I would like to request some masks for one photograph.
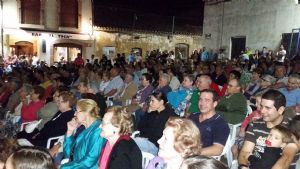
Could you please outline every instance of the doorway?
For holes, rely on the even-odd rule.
[[[18,41],[20,42],[16,42],[15,45],[10,45],[10,50],[11,54],[13,53],[17,55],[18,56],[33,56],[34,52],[33,51],[33,43],[26,41]]]
[[[77,44],[69,43],[60,43],[58,44],[54,44],[54,62],[67,62],[74,61],[77,56],[78,53],[82,53],[82,46]]]
[[[238,58],[241,53],[241,51],[245,51],[246,45],[246,37],[244,36],[239,36],[237,37],[231,37],[231,59],[236,58]]]
[[[189,57],[189,45],[184,43],[178,43],[180,44],[176,44],[175,47],[175,57],[182,60],[186,60],[186,62]]]

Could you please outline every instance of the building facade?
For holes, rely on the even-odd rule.
[[[141,56],[145,57],[150,51],[159,49],[161,52],[168,51],[173,51],[177,55],[180,53],[185,59],[189,58],[193,51],[197,49],[198,51],[201,46],[201,43],[203,40],[202,36],[198,35],[192,35],[176,34],[172,35],[165,33],[138,32],[132,33],[134,32],[119,31],[115,32],[107,31],[100,31],[95,28],[96,32],[95,31],[96,37],[95,35],[96,41],[96,48],[95,52],[96,56],[102,56],[103,54],[110,57],[110,58],[115,57],[117,53],[124,53],[127,57],[131,51],[138,52]]]
[[[234,57],[240,52],[239,50],[246,47],[250,47],[254,51],[256,48],[261,50],[264,45],[269,49],[277,51],[282,42],[283,35],[291,33],[293,29],[300,29],[300,6],[298,0],[220,0],[214,0],[206,2],[204,13],[204,17],[203,34],[205,38],[202,45],[212,48],[217,49],[221,48],[225,49],[226,55],[229,57]],[[289,44],[284,44],[286,49],[288,48]]]
[[[29,58],[35,55],[39,56],[41,61],[44,61],[49,64],[62,60],[71,61],[77,56],[77,53],[82,53],[83,57],[92,55],[95,49],[94,44],[94,40],[92,18],[92,10],[91,1],[83,0],[13,0],[2,0],[3,6],[1,13],[3,20],[1,20],[3,32],[2,36],[3,40],[2,49],[5,57],[12,55],[24,56]]]

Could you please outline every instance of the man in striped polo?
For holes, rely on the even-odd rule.
[[[261,107],[262,119],[260,120],[254,121],[250,124],[246,133],[245,140],[244,144],[241,151],[239,155],[239,166],[243,169],[248,168],[249,164],[248,157],[253,154],[263,153],[266,146],[265,141],[271,129],[272,128],[277,125],[287,125],[287,120],[284,119],[283,115],[284,109],[285,111],[286,100],[285,96],[277,90],[272,90],[272,89],[263,94],[261,103]],[[283,152],[281,157],[275,164],[271,169],[285,169],[289,168],[292,169],[296,167],[294,162],[298,159],[298,149],[296,143],[289,143],[285,148],[284,146]]]

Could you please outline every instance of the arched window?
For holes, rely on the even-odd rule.
[[[175,45],[175,57],[179,59],[186,60],[189,58],[189,45],[184,43],[179,43]]]
[[[40,25],[41,23],[40,18],[41,18],[40,14],[41,8],[41,4],[40,0],[21,0],[21,23],[24,24],[33,24]]]
[[[60,26],[63,27],[67,27],[78,28],[78,0],[60,0]]]

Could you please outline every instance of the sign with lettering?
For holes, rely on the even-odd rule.
[[[44,34],[37,32],[32,32],[32,34],[31,32],[32,36],[39,37],[40,36],[44,36],[42,35],[46,34],[46,36],[55,38],[64,39],[72,39],[72,35],[68,34],[60,34],[54,33],[56,34],[52,33],[42,33]]]
[[[46,38],[51,37],[49,38],[64,39],[69,39],[86,40],[92,40],[92,38],[89,34],[75,33],[57,33],[51,32],[33,31],[26,31],[17,29],[13,29],[7,28],[9,29],[5,29],[4,32],[6,34],[12,34],[20,36],[24,35],[28,35],[32,37],[42,37]]]

